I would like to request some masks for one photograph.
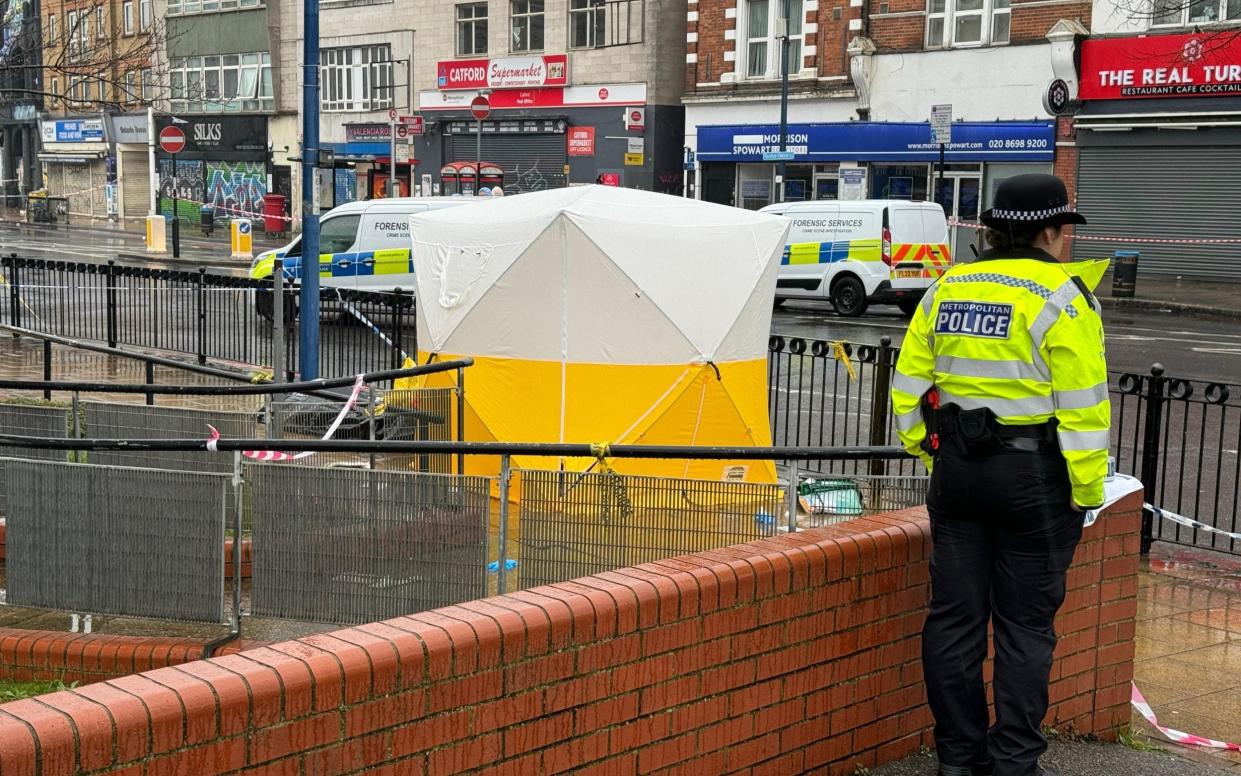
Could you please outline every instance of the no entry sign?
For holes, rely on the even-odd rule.
[[[489,99],[484,95],[478,95],[472,101],[470,106],[471,114],[479,121],[486,119],[490,115],[491,107]]]
[[[170,155],[179,153],[184,149],[187,143],[187,139],[185,133],[179,128],[171,125],[162,129],[159,134],[159,143],[162,150]]]

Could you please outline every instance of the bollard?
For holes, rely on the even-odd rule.
[[[161,215],[146,217],[146,249],[148,253],[168,253],[166,227],[167,223],[165,218]]]
[[[1140,253],[1136,251],[1116,251],[1113,255],[1113,277],[1112,296],[1119,298],[1131,298],[1135,297],[1138,264]]]
[[[252,222],[247,219],[234,219],[230,224],[231,258],[248,260],[253,258],[252,233]]]

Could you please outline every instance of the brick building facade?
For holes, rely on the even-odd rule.
[[[780,42],[779,25],[782,8],[778,0],[691,0],[687,17],[686,96],[687,145],[697,153],[693,196],[745,207],[759,207],[779,199],[847,199],[889,197],[939,200],[950,214],[972,224],[1000,179],[1025,171],[1052,171],[1057,139],[1054,122],[1042,107],[1042,93],[1054,76],[1048,34],[1057,24],[1085,31],[1091,20],[1091,2],[1072,0],[790,0],[789,149],[795,154],[782,181],[771,158],[779,143]],[[932,104],[952,104],[955,123],[942,185],[936,179],[937,150],[928,123]],[[952,237],[958,254],[974,236],[972,229],[960,228]]]

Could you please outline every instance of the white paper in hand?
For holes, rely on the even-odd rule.
[[[1090,526],[1096,521],[1100,512],[1130,494],[1141,491],[1143,487],[1142,483],[1134,477],[1121,474],[1114,474],[1105,479],[1104,486],[1104,504],[1096,509],[1086,510],[1084,517],[1084,526]]]

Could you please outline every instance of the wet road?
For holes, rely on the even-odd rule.
[[[1109,370],[1146,373],[1154,362],[1163,362],[1168,374],[1210,381],[1241,383],[1241,327],[1236,322],[1205,320],[1169,313],[1135,312],[1106,308],[1104,315]],[[799,302],[788,303],[773,315],[772,331],[777,334],[815,339],[843,340],[874,345],[884,335],[891,336],[894,347],[900,345],[908,321],[893,307],[877,306],[861,318],[850,319],[837,316],[826,303]]]
[[[178,269],[184,269],[188,266],[208,266],[214,271],[244,272],[248,267],[249,261],[231,260],[226,233],[216,229],[215,238],[206,239],[196,232],[182,235],[181,261],[146,258],[145,238],[142,233],[117,229],[113,231],[102,228],[83,229],[17,225],[5,223],[0,225],[0,254],[14,253],[27,258],[104,262],[115,258],[119,263]],[[255,243],[255,253],[270,247],[268,241],[260,240]]]

